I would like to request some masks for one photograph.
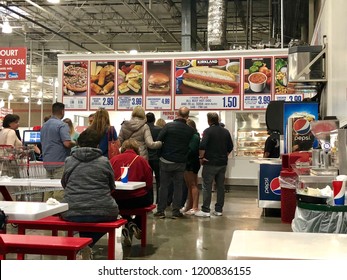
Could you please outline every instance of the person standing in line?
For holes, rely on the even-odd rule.
[[[172,218],[182,217],[184,215],[180,212],[182,196],[182,186],[184,178],[184,172],[186,168],[186,164],[188,157],[189,144],[194,134],[194,129],[186,124],[187,118],[188,120],[190,110],[186,107],[181,107],[178,111],[178,117],[172,122],[166,124],[158,136],[158,140],[164,142],[161,150],[160,165],[160,184],[159,201],[157,211],[154,215],[159,218],[165,218],[165,210],[167,206],[169,186],[173,183],[174,189],[172,207]]]
[[[110,139],[118,140],[118,138],[116,130],[113,126],[110,125],[110,121],[109,114],[107,110],[103,108],[99,108],[94,115],[94,118],[92,124],[88,127],[95,130],[96,130],[98,134],[98,136],[100,140],[98,148],[102,150],[102,152],[103,156],[108,157],[108,143]]]
[[[66,118],[62,120],[64,121],[63,122],[67,123],[69,127],[69,131],[71,136],[71,140],[76,142],[79,136],[79,133],[76,131],[70,118]]]
[[[18,115],[14,114],[7,114],[4,118],[2,123],[3,129],[1,129],[0,134],[0,144],[3,145],[10,145],[13,147],[21,147],[22,143],[20,139],[18,138],[16,130],[17,131],[18,130],[20,117]]]
[[[228,162],[228,157],[233,149],[233,142],[230,134],[228,130],[220,126],[218,114],[214,112],[209,112],[207,115],[207,120],[210,127],[204,130],[199,149],[199,157],[201,165],[203,165],[202,174],[202,185],[203,203],[201,208],[202,209],[195,213],[195,216],[204,217],[210,217],[210,207],[212,195],[212,189],[213,179],[216,183],[217,199],[213,213],[216,216],[223,216],[223,210],[225,194],[225,185],[224,185],[226,169]]]
[[[88,125],[90,126],[93,122],[95,114],[96,113],[93,113],[89,115],[88,118]]]
[[[161,118],[160,118],[156,121],[155,125],[159,127],[163,128],[166,124],[165,120]]]
[[[185,172],[184,173],[184,177],[187,190],[187,199],[184,210],[183,209],[183,214],[188,215],[194,215],[198,210],[199,197],[198,180],[198,174],[200,167],[199,154],[200,136],[196,128],[196,124],[192,119],[188,119],[187,124],[193,128],[195,132],[189,144],[189,148],[188,159]]]
[[[76,142],[71,140],[71,138],[68,125],[62,121],[65,113],[65,104],[57,102],[52,105],[52,115],[43,125],[41,129],[42,158],[46,172],[48,178],[55,179],[61,179],[63,174],[64,166],[64,162],[66,158],[70,155],[71,148],[75,146]],[[52,197],[60,201],[62,200],[64,194],[64,190],[55,191],[45,192],[44,201],[51,197]]]
[[[126,140],[132,138],[136,140],[140,143],[140,155],[144,157],[144,158],[148,160],[148,148],[157,149],[161,148],[162,144],[160,141],[153,141],[152,135],[149,127],[146,123],[146,116],[143,107],[139,106],[135,106],[133,109],[130,120],[126,120],[122,123],[121,128],[119,135],[119,139],[122,144]]]
[[[119,212],[118,206],[111,193],[115,188],[115,182],[113,170],[108,159],[102,155],[102,151],[97,148],[99,141],[98,133],[94,130],[89,128],[82,132],[78,140],[78,146],[65,161],[65,167],[61,182],[65,192],[63,202],[68,203],[69,209],[59,215],[64,220],[74,222],[108,222],[117,220]],[[93,243],[80,251],[82,259],[91,259],[92,248],[95,244],[105,233],[101,232],[79,232],[80,237],[88,237],[93,239]]]
[[[159,150],[156,150],[148,148],[148,161],[154,173],[156,182],[156,204],[158,204],[159,198],[160,180],[159,159]],[[156,141],[159,134],[162,129],[161,127],[155,125],[155,116],[152,112],[148,112],[146,115],[147,123],[150,129],[152,135],[153,141]]]

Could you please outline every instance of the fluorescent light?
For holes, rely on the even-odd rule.
[[[23,92],[21,93],[27,93],[28,91],[28,90],[27,86],[23,86],[21,91]]]
[[[7,18],[6,17],[3,21],[2,28],[2,33],[8,33],[6,34],[12,33],[12,28],[9,23]]]
[[[43,81],[43,78],[40,74],[37,78],[37,82],[40,83],[44,82]]]
[[[47,2],[51,3],[56,4],[60,3],[60,0],[47,0]]]
[[[133,49],[134,50],[130,50],[129,53],[130,54],[136,54],[139,52],[137,50]]]
[[[2,89],[6,90],[9,89],[9,85],[7,81],[4,81],[2,87]]]

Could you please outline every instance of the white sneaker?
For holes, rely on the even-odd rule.
[[[224,214],[221,212],[213,211],[213,215],[216,216],[221,216]]]
[[[210,213],[208,212],[204,212],[200,210],[198,211],[193,215],[200,217],[210,217]]]
[[[183,213],[185,215],[193,215],[200,210],[192,209],[191,209]]]

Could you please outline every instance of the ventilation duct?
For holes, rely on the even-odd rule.
[[[209,0],[208,20],[208,24],[207,28],[208,32],[208,46],[209,50],[222,50],[226,49],[226,24],[227,0]]]

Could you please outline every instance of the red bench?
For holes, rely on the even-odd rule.
[[[18,234],[25,234],[26,229],[52,230],[52,235],[57,236],[59,230],[68,232],[68,236],[72,237],[74,231],[97,232],[103,232],[108,233],[108,260],[115,260],[115,245],[116,239],[115,230],[120,227],[126,224],[128,220],[122,219],[110,222],[90,223],[84,223],[64,221],[60,217],[56,216],[50,216],[39,220],[29,221],[9,220],[8,223],[14,224],[18,226]]]
[[[66,237],[33,235],[1,234],[0,235],[0,259],[5,259],[7,253],[17,253],[17,260],[24,260],[24,254],[55,255],[61,255],[66,256],[68,260],[75,260],[77,252],[88,245],[92,243],[92,239],[90,238]]]
[[[147,214],[156,208],[156,205],[152,205],[145,207],[141,208],[127,209],[120,209],[120,214],[123,215],[131,216],[133,215],[140,216],[141,218],[141,228],[142,232],[141,239],[141,245],[142,247],[146,247],[147,243]]]

